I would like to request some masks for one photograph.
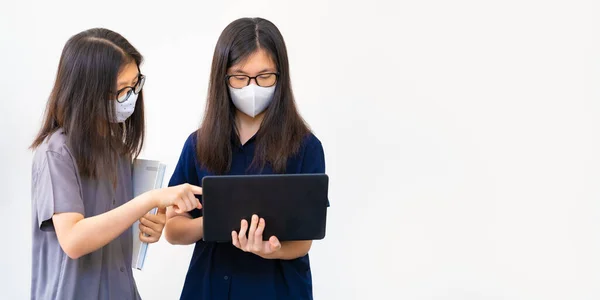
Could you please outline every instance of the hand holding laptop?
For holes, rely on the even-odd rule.
[[[263,240],[263,234],[266,224],[264,219],[256,215],[253,214],[249,230],[248,229],[248,223],[245,219],[241,220],[240,230],[239,234],[235,231],[231,232],[233,245],[244,251],[253,253],[264,258],[277,251],[281,248],[281,244],[276,236],[272,236],[266,241]]]

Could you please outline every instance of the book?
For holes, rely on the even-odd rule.
[[[136,197],[150,190],[162,188],[166,165],[157,160],[135,159],[132,167],[133,187],[133,196]],[[133,237],[132,268],[142,270],[144,265],[145,260],[148,247],[147,243],[140,241],[139,236],[139,220],[133,224],[132,229]],[[153,208],[149,213],[153,214],[157,214],[157,208]]]

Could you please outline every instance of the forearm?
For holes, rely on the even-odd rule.
[[[167,221],[165,229],[165,237],[169,243],[176,245],[185,245],[194,244],[203,237],[203,224],[202,222],[203,218],[201,217],[195,219],[185,216],[178,215],[172,217]]]
[[[144,215],[155,206],[149,193],[145,193],[118,207],[105,213],[88,218],[84,218],[79,214],[68,213],[64,214],[57,214],[52,217],[61,247],[69,257],[75,259],[92,252],[106,245],[123,233],[126,230],[131,227],[133,223]],[[56,228],[58,226],[62,228]]]
[[[267,257],[264,258],[271,259],[290,260],[305,256],[310,249],[312,245],[312,240],[306,241],[289,241],[281,242],[281,248]]]

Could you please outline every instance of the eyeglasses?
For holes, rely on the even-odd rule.
[[[244,87],[249,85],[252,79],[254,79],[257,85],[261,87],[270,87],[276,84],[279,73],[275,72],[276,73],[263,73],[256,76],[252,77],[245,75],[227,75],[226,80],[229,86],[236,89],[240,89]]]
[[[134,87],[132,87],[128,86],[121,89],[115,93],[117,97],[116,98],[117,102],[122,103],[126,101],[130,96],[132,93],[139,94],[143,87],[145,82],[146,76],[141,74],[140,74],[138,78],[138,81]]]

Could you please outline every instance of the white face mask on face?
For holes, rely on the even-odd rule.
[[[121,103],[115,100],[111,100],[113,103],[115,110],[115,119],[112,120],[112,123],[120,123],[124,122],[134,113],[137,99],[139,94],[132,93],[127,100]]]
[[[276,85],[269,87],[261,87],[254,84],[251,84],[243,88],[237,89],[229,87],[231,98],[233,103],[240,111],[253,118],[264,111],[272,101]]]

